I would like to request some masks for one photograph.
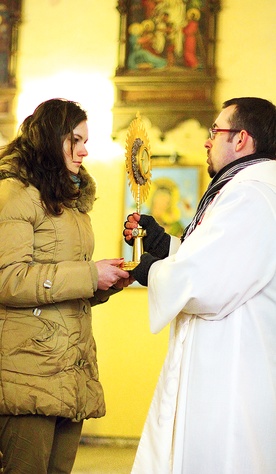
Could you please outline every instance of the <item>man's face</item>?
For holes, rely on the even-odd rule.
[[[208,172],[210,177],[213,178],[217,172],[218,172],[225,166],[229,163],[237,159],[235,151],[236,145],[238,138],[238,134],[235,135],[233,139],[229,142],[230,136],[231,136],[229,132],[219,132],[215,134],[214,139],[208,138],[204,145],[207,150],[207,154]],[[230,129],[231,127],[229,120],[235,110],[236,106],[232,105],[221,111],[211,128],[226,129]]]

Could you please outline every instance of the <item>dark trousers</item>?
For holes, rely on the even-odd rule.
[[[70,419],[52,416],[26,415],[18,415],[16,416],[0,416],[0,450],[3,454],[2,462],[5,474],[70,474],[74,463],[80,439],[82,426],[82,422],[72,422]]]

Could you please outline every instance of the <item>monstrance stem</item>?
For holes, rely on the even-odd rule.
[[[139,215],[140,213],[140,184],[137,184],[137,191],[136,206],[136,210]]]

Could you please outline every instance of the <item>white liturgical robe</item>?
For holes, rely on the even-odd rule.
[[[180,246],[177,239],[172,238],[170,256],[153,264],[149,273],[149,306],[151,331],[156,333],[171,323],[169,351],[160,376],[142,435],[131,474],[276,474],[276,161],[268,161],[248,167],[241,171],[221,189],[207,209],[201,222]]]

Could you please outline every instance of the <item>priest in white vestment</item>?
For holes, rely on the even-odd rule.
[[[210,130],[210,136],[205,143],[207,154],[208,171],[212,180],[199,205],[196,215],[180,240],[170,236],[149,216],[134,214],[127,218],[124,233],[126,241],[132,243],[132,230],[138,223],[148,231],[144,241],[146,251],[132,275],[142,284],[148,286],[150,326],[152,332],[156,333],[171,324],[169,349],[145,424],[131,474],[276,474],[276,150],[276,107],[265,99],[249,98],[232,99],[224,103],[223,108]]]

